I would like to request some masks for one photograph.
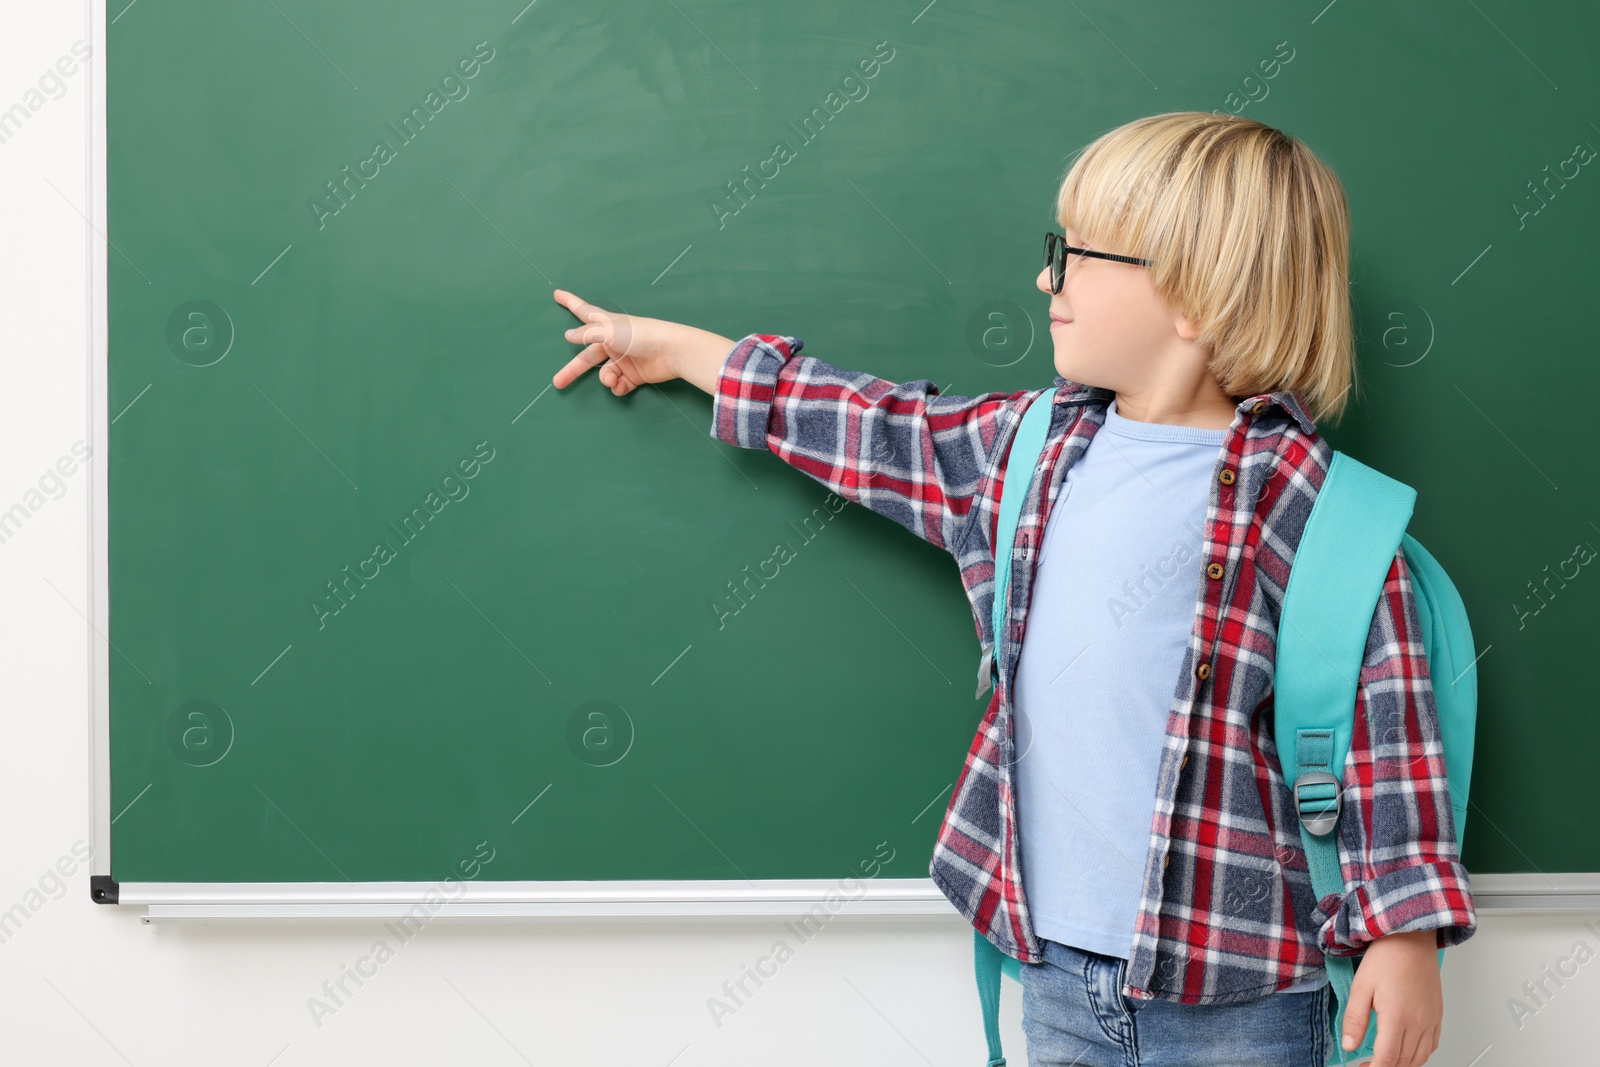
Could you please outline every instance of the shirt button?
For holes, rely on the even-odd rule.
[[[1266,400],[1259,400],[1253,404],[1251,410],[1253,414],[1258,414],[1266,408],[1267,404]]]
[[[1231,469],[1224,468],[1220,473],[1219,479],[1222,484],[1227,485],[1232,485],[1235,481],[1235,472]]]
[[[1196,674],[1199,679],[1204,680],[1209,677],[1210,671],[1210,666],[1206,663],[1201,663],[1196,670]]]
[[[1219,563],[1212,563],[1207,566],[1206,571],[1207,576],[1212,579],[1220,579],[1224,572],[1224,568]]]
[[[1186,767],[1188,756],[1186,752],[1180,762],[1180,770]]]
[[[1164,870],[1168,867],[1170,860],[1170,853],[1163,855],[1163,861],[1162,865]]]

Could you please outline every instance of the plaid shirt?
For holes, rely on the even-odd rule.
[[[1345,766],[1338,850],[1345,891],[1314,900],[1296,817],[1274,745],[1271,687],[1278,613],[1295,551],[1332,455],[1294,392],[1284,390],[1240,401],[1216,464],[1199,567],[1195,619],[1168,715],[1137,918],[1123,994],[1197,1004],[1246,1000],[1318,975],[1325,953],[1357,956],[1373,938],[1395,932],[1435,929],[1441,948],[1466,940],[1477,926],[1467,873],[1459,861],[1435,705],[1408,571],[1398,550],[1374,614],[1357,691],[1353,736]],[[1021,649],[1040,544],[1062,474],[1085,452],[1115,393],[1057,377],[1052,389],[943,398],[928,380],[897,384],[800,355],[799,338],[749,334],[726,357],[714,391],[712,437],[739,447],[765,448],[837,493],[893,520],[956,558],[983,648],[993,647],[994,542],[1010,441],[1028,401],[1053,404],[1049,435],[1018,524],[1007,622],[995,661],[997,682],[947,807],[930,864],[931,878],[955,907],[1001,951],[1030,964],[1043,958],[1024,897],[1011,766],[1013,671]]]

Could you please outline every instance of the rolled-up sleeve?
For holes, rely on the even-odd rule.
[[[744,448],[766,448],[767,430],[780,371],[786,362],[802,350],[804,342],[796,337],[751,334],[739,340],[724,359],[713,394],[713,415],[711,436],[726,443]]]
[[[842,370],[820,359],[798,356],[804,342],[792,337],[751,334],[740,340],[725,358],[713,393],[712,438],[744,448],[764,448],[842,496],[889,518],[934,545],[953,552],[999,434],[1006,405],[1022,394],[996,392],[973,397],[943,397],[927,379],[895,384],[869,374]]]
[[[1392,933],[1436,929],[1439,948],[1459,944],[1475,932],[1476,918],[1467,872],[1460,862],[1439,721],[1411,582],[1402,552],[1397,551],[1375,611],[1359,682],[1351,745],[1343,768],[1344,802],[1338,845],[1345,892],[1324,897],[1317,906],[1320,944],[1331,955],[1357,955],[1377,938]]]

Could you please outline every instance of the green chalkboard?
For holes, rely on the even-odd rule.
[[[1053,378],[1042,295],[1032,287],[1055,186],[1072,152],[1111,126],[1160,110],[1236,110],[1301,136],[1339,172],[1350,195],[1363,393],[1332,442],[1420,490],[1412,530],[1449,569],[1466,598],[1479,646],[1481,720],[1466,863],[1475,872],[1600,871],[1584,785],[1600,735],[1590,672],[1597,633],[1595,368],[1591,324],[1600,179],[1594,172],[1597,10],[1565,2],[1528,21],[1504,5],[977,3],[544,2],[220,4],[176,0],[124,10],[106,36],[108,540],[111,875],[120,882],[428,881],[490,842],[494,880],[780,879],[842,876],[892,846],[886,876],[920,877],[978,717],[975,628],[951,558],[763,454],[712,441],[709,398],[681,381],[617,400],[592,379],[558,392],[549,377],[573,352],[551,290],[719,331],[801,335],[809,354],[896,380],[931,378],[948,394],[1040,386]]]

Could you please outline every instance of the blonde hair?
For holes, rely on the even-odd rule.
[[[1152,285],[1169,306],[1195,323],[1199,343],[1212,346],[1212,374],[1231,397],[1239,398],[1285,389],[1297,392],[1313,421],[1339,418],[1356,383],[1348,283],[1348,209],[1342,185],[1332,170],[1298,140],[1260,122],[1235,116],[1189,111],[1153,115],[1110,130],[1082,149],[1062,180],[1056,203],[1057,218],[1097,250],[1149,259]]]

